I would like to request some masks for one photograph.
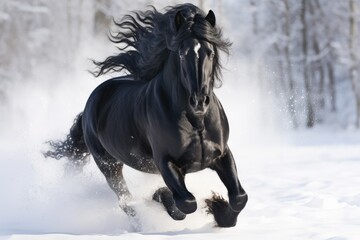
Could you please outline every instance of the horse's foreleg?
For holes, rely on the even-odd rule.
[[[163,159],[159,165],[159,170],[166,184],[172,193],[177,207],[182,213],[188,214],[192,213],[197,209],[197,205],[195,197],[188,191],[185,185],[184,178],[185,177],[181,172],[179,168],[168,159]]]
[[[222,181],[227,189],[228,190],[229,202],[231,209],[236,212],[240,212],[245,206],[247,202],[248,198],[246,193],[241,185],[237,175],[237,171],[234,159],[230,150],[228,148],[226,154],[221,158],[216,161],[211,167],[212,169],[216,171]]]

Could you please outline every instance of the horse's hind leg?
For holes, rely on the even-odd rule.
[[[159,189],[153,194],[153,200],[163,204],[166,210],[171,217],[175,220],[181,220],[185,219],[186,215],[186,214],[180,211],[176,206],[175,202],[173,198],[173,195],[169,188],[165,187],[163,187]]]
[[[115,192],[119,200],[119,206],[127,215],[132,216],[136,215],[134,209],[127,205],[127,201],[132,197],[128,189],[122,173],[123,167],[123,163],[117,161],[111,156],[107,152],[101,157],[97,156],[97,157],[94,156],[95,161],[101,171],[104,175],[110,188]]]

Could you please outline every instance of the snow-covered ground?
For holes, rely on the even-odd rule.
[[[244,67],[233,63],[226,74],[224,86],[216,91],[221,99],[230,120],[231,132],[229,144],[236,158],[240,180],[249,195],[248,205],[239,216],[237,226],[230,229],[213,228],[213,218],[205,213],[204,200],[213,191],[226,195],[224,187],[214,172],[205,171],[188,175],[186,181],[189,189],[197,198],[199,207],[196,213],[187,216],[184,221],[176,222],[169,217],[158,203],[151,201],[152,193],[163,183],[160,177],[137,172],[129,168],[125,168],[125,177],[134,197],[132,204],[139,214],[137,221],[131,220],[118,208],[116,198],[107,185],[104,178],[92,161],[79,173],[70,172],[65,160],[44,159],[41,153],[45,140],[62,138],[67,132],[75,115],[80,112],[90,92],[99,82],[84,71],[77,71],[71,74],[57,74],[45,67],[27,82],[14,86],[11,106],[2,110],[0,132],[0,239],[190,239],[287,239],[326,239],[330,240],[360,239],[360,132],[355,130],[342,130],[331,126],[309,130],[287,131],[286,121],[272,112],[281,112],[271,106],[271,100],[261,98],[251,82],[241,83],[240,79],[248,78]],[[48,77],[54,78],[51,84],[42,81]],[[78,69],[88,69],[83,66]]]
[[[231,142],[238,164],[239,175],[250,197],[248,204],[239,217],[237,226],[231,229],[220,229],[212,227],[213,223],[211,216],[207,216],[202,206],[204,197],[210,196],[212,190],[224,193],[223,186],[213,172],[208,171],[192,174],[187,178],[188,187],[197,197],[200,207],[196,213],[188,216],[183,222],[172,221],[158,204],[151,201],[151,195],[162,182],[158,177],[136,172],[126,168],[126,177],[134,196],[133,205],[139,213],[138,225],[132,222],[118,209],[115,196],[110,190],[95,165],[91,162],[82,173],[77,174],[64,172],[65,161],[58,162],[44,159],[35,149],[27,151],[2,144],[2,154],[0,182],[1,197],[0,239],[186,239],[338,239],[358,239],[360,232],[360,141],[359,132],[329,132],[321,130],[300,132],[289,134],[286,143],[245,146]],[[140,232],[134,232],[136,226]]]

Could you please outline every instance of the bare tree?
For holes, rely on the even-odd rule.
[[[198,6],[199,8],[204,10],[205,5],[204,0],[198,0]]]
[[[320,14],[320,18],[322,19],[321,23],[323,26],[323,34],[326,34],[325,37],[323,35],[319,34],[318,35],[319,38],[325,39],[326,42],[324,44],[326,49],[328,49],[328,53],[323,59],[323,66],[324,72],[327,71],[328,85],[328,89],[330,97],[330,109],[332,112],[336,112],[336,86],[334,69],[336,65],[337,60],[334,53],[334,49],[331,45],[331,44],[334,40],[334,34],[330,26],[331,22],[327,21],[328,18],[323,9],[321,4],[320,4],[319,0],[314,0],[314,2],[313,2],[317,9]]]
[[[284,13],[284,19],[285,21],[284,26],[285,40],[286,38],[284,49],[286,65],[286,75],[288,79],[289,86],[288,105],[288,110],[290,114],[292,121],[294,127],[297,128],[298,127],[297,118],[296,120],[295,99],[295,92],[293,74],[292,69],[292,65],[290,49],[291,39],[290,30],[291,26],[290,19],[290,8],[288,0],[283,0],[284,8],[285,6]]]
[[[256,35],[258,34],[258,16],[257,1],[255,0],[250,0],[250,4],[252,11],[252,20],[253,30],[253,34]]]
[[[308,37],[307,30],[308,32],[308,27],[306,19],[307,9],[307,2],[306,0],[302,0],[301,7],[300,17],[302,25],[301,34],[302,32],[302,49],[304,66],[303,67],[303,76],[305,89],[306,113],[306,126],[310,128],[314,126],[314,122],[315,118],[313,105],[312,98],[312,92],[310,79],[309,74],[308,48]]]
[[[356,127],[360,127],[360,86],[358,72],[357,66],[358,67],[357,45],[356,43],[358,35],[357,22],[356,16],[357,12],[357,3],[353,0],[349,0],[349,8],[350,12],[349,23],[350,21],[349,28],[349,38],[350,64],[350,78],[355,98],[356,106],[356,118],[355,123]]]

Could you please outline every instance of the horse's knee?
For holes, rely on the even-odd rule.
[[[175,202],[178,209],[183,212],[183,213],[188,214],[195,212],[197,208],[197,203],[195,197],[191,195],[187,198],[182,198],[175,196],[174,197]]]

